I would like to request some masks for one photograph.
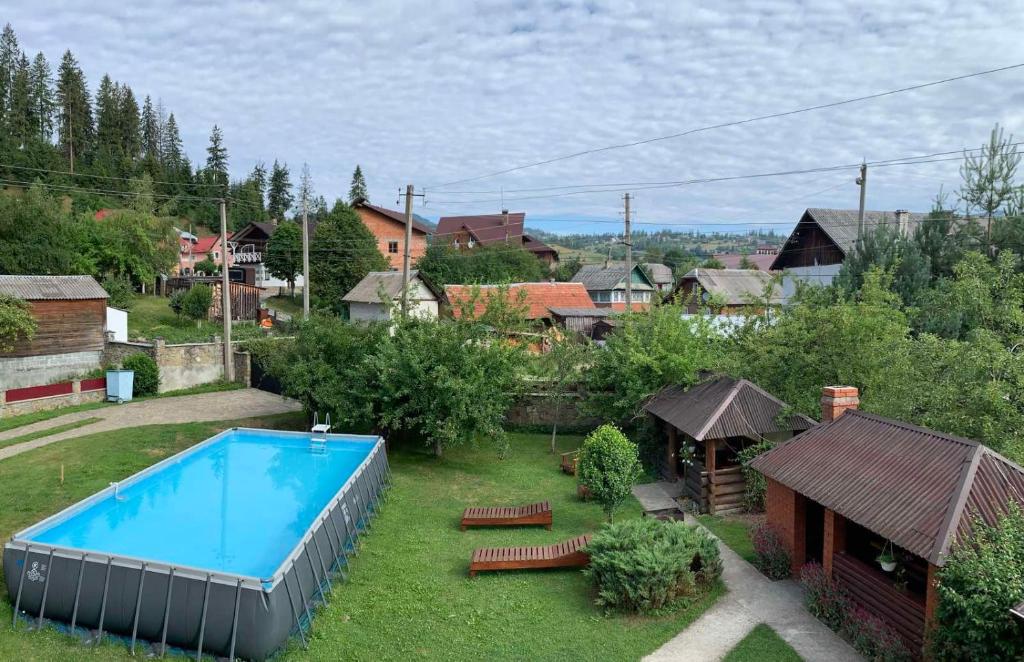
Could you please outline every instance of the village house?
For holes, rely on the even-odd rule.
[[[32,340],[19,339],[11,352],[0,354],[0,391],[19,388],[43,386],[97,369],[101,366],[105,338],[108,294],[92,276],[0,275],[0,293],[26,301],[37,324],[37,329]]]
[[[584,288],[579,283],[549,282],[530,282],[505,285],[446,285],[444,289],[446,299],[451,309],[452,316],[457,319],[470,315],[477,318],[485,312],[489,301],[496,297],[502,297],[505,302],[514,307],[522,307],[526,319],[546,328],[551,326],[554,319],[552,308],[561,309],[594,309],[594,305]]]
[[[781,535],[790,554],[794,574],[807,562],[820,562],[826,573],[839,582],[859,605],[891,626],[914,650],[920,651],[939,600],[936,583],[939,572],[955,542],[969,538],[975,517],[994,525],[1013,501],[1024,506],[1024,469],[980,443],[860,411],[858,389],[836,385],[822,390],[822,423],[754,459],[750,465],[767,477],[766,519]]]
[[[602,265],[585,265],[573,276],[571,280],[582,284],[596,306],[622,311],[626,308],[625,299],[627,274],[624,263],[606,263]],[[651,305],[656,288],[640,265],[634,265],[630,277],[631,283],[632,311],[647,310]]]
[[[363,223],[376,239],[378,249],[388,261],[391,268],[396,269],[401,268],[405,249],[405,215],[401,212],[392,210],[362,202],[354,207]],[[431,230],[414,216],[412,223],[412,237],[410,245],[410,264],[414,265],[425,254],[427,247],[427,237],[431,234]]]
[[[672,290],[675,284],[674,276],[671,268],[665,264],[659,263],[648,262],[642,263],[642,267],[649,276],[652,283],[657,291],[666,293]]]
[[[403,274],[399,271],[388,271],[384,272],[370,272],[341,299],[348,304],[349,318],[353,321],[379,321],[392,319],[392,312],[401,306],[403,283]],[[409,292],[408,296],[409,306],[408,312],[410,316],[426,319],[436,319],[442,293],[426,279],[421,276],[418,270],[410,270]]]
[[[535,255],[540,261],[553,270],[558,265],[558,255],[557,251],[524,232],[525,212],[510,213],[504,209],[501,214],[440,217],[437,228],[437,240],[459,248],[469,249],[479,245],[507,244],[519,246]]]
[[[730,269],[756,269],[762,271],[770,271],[778,251],[777,247],[766,244],[758,246],[751,254],[731,253],[714,254],[713,258],[725,268]]]
[[[184,232],[179,234],[179,257],[176,269],[177,275],[190,276],[196,274],[196,266],[206,260],[210,260],[219,267],[223,263],[220,235],[215,235],[200,237]],[[236,243],[229,234],[228,249],[228,268],[232,267],[236,262],[235,255]]]
[[[714,269],[696,268],[687,273],[680,281],[673,294],[685,305],[688,313],[693,314],[707,311],[712,303],[722,306],[720,314],[728,316],[735,315],[757,314],[763,312],[766,306],[777,306],[783,303],[781,287],[773,283],[770,275],[761,271],[741,269]]]
[[[738,455],[743,450],[764,440],[778,442],[786,440],[816,424],[814,420],[800,414],[786,415],[783,422],[778,420],[790,407],[748,380],[718,375],[687,389],[676,386],[666,388],[654,396],[644,407],[654,422],[657,434],[664,442],[665,451],[658,462],[661,473],[668,480],[683,481],[683,493],[703,512],[718,514],[742,512],[745,481]]]

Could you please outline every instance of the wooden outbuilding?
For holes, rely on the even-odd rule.
[[[748,380],[717,375],[688,389],[675,386],[667,387],[649,401],[644,408],[652,417],[666,450],[660,470],[666,479],[684,481],[684,493],[704,512],[723,514],[741,511],[746,483],[737,456],[744,449],[763,440],[781,442],[816,424],[814,420],[802,415],[786,415],[787,405]]]

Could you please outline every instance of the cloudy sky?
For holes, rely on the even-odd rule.
[[[576,158],[447,187],[437,185],[605,145],[633,141],[1024,62],[1024,4],[1015,0],[956,2],[936,0],[637,2],[475,2],[450,0],[349,2],[159,2],[15,0],[3,10],[27,52],[43,51],[54,65],[66,47],[76,53],[93,89],[104,72],[132,86],[138,98],[150,94],[175,113],[192,160],[202,161],[211,125],[219,124],[226,135],[233,177],[243,176],[258,161],[286,160],[294,174],[308,161],[318,190],[330,199],[345,194],[352,169],[359,162],[368,178],[372,202],[395,207],[397,188],[409,182],[427,190],[423,216],[497,212],[502,206],[528,212],[528,224],[556,231],[606,230],[620,220],[621,190],[540,198],[568,191],[515,192],[538,187],[676,181],[811,168],[942,152],[980,145],[995,122],[1024,135],[1024,68],[875,100]],[[785,231],[807,206],[857,207],[855,172],[845,171],[648,189],[634,185],[636,218],[644,227],[755,223]],[[869,176],[868,208],[926,210],[939,187],[957,188],[958,162],[873,169]]]

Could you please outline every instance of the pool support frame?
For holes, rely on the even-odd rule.
[[[98,501],[115,495],[120,485],[132,484],[236,431],[264,431],[233,427],[123,480],[18,533],[5,544],[3,555],[5,578],[14,598],[13,625],[16,629],[20,615],[36,617],[36,630],[48,619],[70,623],[72,632],[79,628],[95,629],[97,642],[108,632],[129,637],[132,654],[139,639],[151,641],[162,658],[170,646],[195,652],[197,661],[203,653],[255,660],[267,659],[296,632],[305,648],[308,644],[305,633],[317,602],[324,603],[333,591],[330,576],[336,573],[346,581],[350,554],[358,556],[359,538],[367,530],[393,482],[382,437],[330,434],[330,440],[362,440],[374,444],[368,455],[315,518],[303,536],[270,577],[262,578],[172,564],[160,561],[28,541],[25,537],[56,519],[68,517]],[[309,433],[272,431],[276,434],[309,438]]]

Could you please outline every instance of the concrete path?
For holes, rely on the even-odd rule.
[[[646,512],[654,512],[666,510],[677,509],[678,505],[666,489],[664,484],[660,482],[635,485],[632,489],[633,496],[639,501]]]
[[[111,430],[146,425],[231,420],[300,411],[302,406],[297,402],[260,390],[249,388],[245,389],[153,399],[73,413],[0,432],[0,442],[43,430],[90,418],[103,419],[74,429],[0,449],[0,460],[59,441]]]
[[[863,658],[848,644],[804,609],[801,588],[794,580],[771,581],[719,540],[723,569],[723,579],[729,592],[691,625],[645,659],[652,662],[673,661],[711,662],[720,660],[760,623],[768,624],[808,662],[863,662]],[[646,500],[661,507],[647,510],[664,510],[664,502],[649,494],[650,490],[642,490],[645,496],[636,495],[642,504]],[[701,526],[696,520],[687,514],[686,523]],[[651,484],[643,487],[657,488],[658,484]]]

